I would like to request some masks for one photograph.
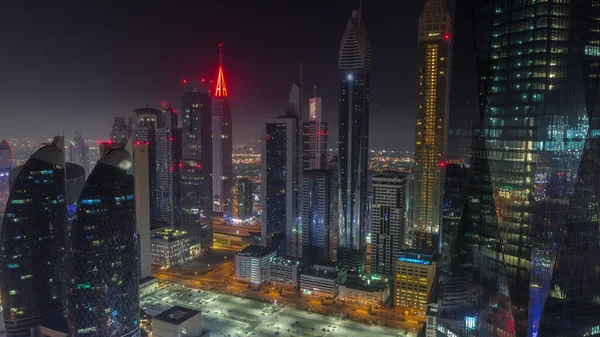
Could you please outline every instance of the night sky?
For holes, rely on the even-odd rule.
[[[218,43],[223,42],[225,74],[234,121],[234,142],[260,138],[263,120],[286,109],[291,82],[299,80],[299,63],[303,59],[305,98],[312,96],[312,86],[317,85],[317,94],[323,98],[325,120],[337,129],[337,65],[340,40],[353,8],[358,7],[358,0],[317,0],[297,1],[198,0],[192,1],[164,1],[160,3],[121,1],[73,1],[67,2],[37,1],[30,4],[24,1],[4,1],[0,7],[0,110],[0,138],[24,136],[42,139],[63,131],[68,138],[78,129],[86,139],[107,139],[114,116],[129,116],[133,109],[144,106],[159,107],[159,101],[169,101],[179,110],[183,79],[216,77],[218,62]],[[364,0],[363,15],[371,39],[372,51],[371,92],[371,149],[413,150],[417,57],[417,23],[424,1],[398,1],[391,7],[381,0]],[[332,129],[331,148],[338,134]]]

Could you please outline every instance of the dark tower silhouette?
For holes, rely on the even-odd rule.
[[[52,144],[44,146],[34,153],[25,164],[12,172],[13,181],[0,235],[2,244],[0,255],[0,289],[7,336],[14,337],[29,337],[31,328],[46,320],[64,320],[63,315],[65,292],[65,243],[67,235],[67,217],[65,181],[65,155],[60,137],[55,137]]]
[[[132,172],[132,158],[124,148],[116,148],[111,150],[100,159],[89,176],[81,193],[72,230],[68,270],[70,282],[68,286],[69,321],[70,330],[73,335],[86,336],[139,336],[139,296],[138,291],[139,281],[137,265],[138,261],[136,231],[134,180]]]

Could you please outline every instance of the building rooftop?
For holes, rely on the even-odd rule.
[[[248,246],[242,250],[236,253],[236,256],[259,257],[261,257],[266,255],[274,251],[273,249],[260,246],[256,245],[251,245],[249,246]]]
[[[284,256],[279,256],[270,261],[270,263],[275,264],[289,266],[299,265],[303,265],[304,264],[302,260],[297,258]]]
[[[408,172],[396,171],[383,171],[373,176],[373,178],[378,178],[397,179],[401,179],[406,178],[409,174]]]
[[[389,285],[385,282],[380,280],[376,280],[355,278],[348,278],[343,285],[344,286],[350,289],[361,290],[359,291],[379,292],[384,291]]]
[[[398,259],[398,261],[403,262],[425,265],[430,265],[436,261],[436,255],[429,254],[425,253],[415,250],[403,250]]]
[[[174,306],[154,317],[153,319],[156,319],[170,323],[178,325],[197,315],[201,313],[200,311],[179,306]]]
[[[164,229],[159,230],[152,235],[152,239],[163,240],[167,240],[167,241],[179,239],[183,238],[187,236],[187,232],[168,228],[164,228]]]
[[[334,279],[338,277],[339,273],[339,271],[333,270],[329,268],[319,268],[319,266],[313,266],[311,267],[306,269],[305,271],[301,272],[301,275],[305,275],[314,276],[330,279]]]

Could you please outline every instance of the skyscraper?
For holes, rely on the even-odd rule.
[[[156,179],[158,220],[175,227],[179,225],[181,209],[181,172],[183,168],[182,157],[182,131],[177,124],[177,112],[169,106],[163,108],[162,112],[163,116],[163,125],[155,130],[156,154]]]
[[[136,206],[132,159],[128,151],[122,148],[116,148],[103,155],[89,176],[79,199],[76,218],[72,226],[68,273],[70,281],[68,287],[69,323],[71,334],[79,336],[140,336],[139,316],[138,261],[136,227]]]
[[[303,122],[303,132],[302,137],[303,141],[302,150],[302,170],[326,169],[327,161],[327,150],[328,128],[327,123],[321,121],[321,97],[314,97],[309,99],[309,119],[307,122]]]
[[[135,126],[133,130],[133,141],[147,144],[148,150],[148,177],[150,189],[150,220],[156,222],[159,217],[158,201],[157,160],[157,139],[156,130],[163,125],[162,122],[162,111],[155,109],[146,107],[144,108],[135,109],[134,112],[137,116]]]
[[[294,82],[291,91],[289,101],[289,106],[286,112],[273,119],[266,120],[263,135],[261,168],[262,242],[264,246],[271,247],[278,250],[280,254],[297,257],[301,254],[299,200],[299,177],[300,179],[298,136],[298,117],[300,97],[300,87]]]
[[[393,277],[397,258],[400,256],[403,249],[407,230],[406,225],[406,221],[408,209],[409,191],[408,187],[411,179],[410,174],[401,172],[395,172],[389,171],[377,175],[372,178],[373,194],[373,201],[371,209],[371,264],[370,273],[384,275],[389,277]]]
[[[246,178],[242,178],[237,181],[236,196],[235,194],[234,198],[236,202],[235,209],[237,209],[237,213],[233,216],[240,220],[246,220],[252,218],[254,212],[253,211],[254,204],[253,199],[253,182]]]
[[[10,145],[7,140],[3,140],[0,143],[0,217],[3,217],[5,207],[9,197],[10,188],[9,179],[9,173],[13,166],[13,154],[12,149]]]
[[[80,166],[84,168],[86,177],[90,173],[89,158],[89,150],[80,132],[76,131],[73,138],[69,143],[68,150],[69,148],[69,161]]]
[[[110,135],[110,140],[116,143],[120,143],[122,139],[127,138],[131,138],[133,130],[133,126],[132,117],[129,117],[127,125],[124,117],[114,117],[114,121]]]
[[[67,212],[65,200],[65,164],[64,145],[60,144],[59,136],[55,138],[51,145],[44,146],[34,153],[14,175],[15,180],[12,185],[0,235],[2,244],[0,256],[0,290],[2,297],[3,312],[7,336],[14,337],[30,336],[30,328],[47,319],[58,321],[63,318],[65,291],[65,243],[67,236]]]
[[[170,226],[178,226],[181,206],[180,181],[183,168],[181,147],[182,141],[181,130],[177,125],[177,112],[164,103],[163,110],[148,108],[142,108],[134,110],[137,117],[137,122],[134,132],[134,141],[147,143],[149,153],[149,185],[151,189],[150,209],[151,213],[151,221],[164,223]]]
[[[213,241],[212,216],[213,211],[212,148],[212,126],[211,91],[207,82],[203,79],[199,81],[184,81],[184,94],[182,98],[182,132],[183,144],[182,153],[183,163],[181,179],[182,206],[181,219],[181,228],[188,233],[192,242],[201,244],[201,250],[207,250],[212,249]]]
[[[462,305],[448,310],[442,305],[440,309],[441,323],[454,334],[463,335],[474,326],[465,324],[465,315],[470,317],[480,336],[580,336],[597,334],[600,323],[598,266],[600,262],[597,194],[600,188],[597,165],[600,148],[597,135],[600,97],[597,84],[600,50],[596,44],[600,37],[600,7],[593,1],[573,1],[531,2],[486,0],[464,2],[464,7],[472,9],[475,57],[479,94],[479,107],[473,128],[471,174],[463,216],[459,225],[452,268],[453,274],[466,280],[470,291],[477,290],[477,301],[465,296]]]
[[[351,271],[362,273],[362,268],[364,264],[365,236],[365,222],[366,210],[369,138],[370,84],[371,54],[370,40],[361,16],[361,8],[353,11],[342,38],[339,53],[339,136],[339,177],[340,185],[339,210],[338,259]]]
[[[232,217],[232,198],[231,191],[233,184],[232,149],[232,123],[231,110],[229,104],[228,95],[223,72],[222,62],[220,62],[215,93],[213,97],[212,108],[212,127],[213,141],[212,145],[213,149],[212,155],[213,173],[213,211],[222,213],[224,217]]]
[[[447,10],[445,0],[428,0],[419,19],[418,45],[419,49],[419,65],[417,99],[417,109],[415,146],[414,227],[414,247],[418,249],[431,249],[437,252],[440,248],[440,232],[443,191],[443,167],[445,163],[445,154],[447,138],[449,88],[449,84],[451,48],[451,20]]]
[[[333,258],[333,233],[332,226],[334,218],[331,207],[332,195],[337,192],[333,189],[332,178],[332,172],[329,170],[305,170],[302,177],[301,190],[302,247],[302,253],[301,257],[309,257],[313,262],[330,262]]]

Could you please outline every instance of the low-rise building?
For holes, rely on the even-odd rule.
[[[236,253],[235,262],[235,276],[237,280],[248,282],[255,286],[257,286],[267,281],[267,275],[268,263],[276,257],[277,252],[273,249],[256,245],[251,245]]]
[[[404,250],[398,258],[396,262],[397,264],[395,274],[394,306],[399,310],[408,311],[414,314],[425,316],[429,297],[436,275],[436,260],[437,256],[423,253],[411,250]]]
[[[343,267],[339,267],[333,264],[329,265],[320,264],[318,265],[314,265],[301,272],[300,277],[300,289],[306,293],[319,297],[330,299],[334,299],[338,297],[340,284],[346,281],[346,271]]]
[[[269,262],[267,271],[269,282],[278,287],[293,289],[299,289],[300,271],[305,265],[304,261],[301,259],[290,257],[281,256],[273,259]]]
[[[209,337],[210,335],[209,331],[202,328],[202,316],[200,311],[178,306],[174,306],[158,315],[152,318],[152,337]]]
[[[378,308],[389,299],[391,292],[389,284],[381,280],[348,278],[346,282],[339,287],[339,299],[348,303],[353,303]]]
[[[153,233],[151,241],[152,264],[158,266],[165,268],[169,268],[175,265],[183,263],[188,260],[189,256],[190,243],[190,239],[185,231],[176,230],[168,228],[163,228]]]
[[[158,290],[158,279],[154,277],[150,276],[149,276],[139,280],[139,294],[140,298],[145,296]]]

